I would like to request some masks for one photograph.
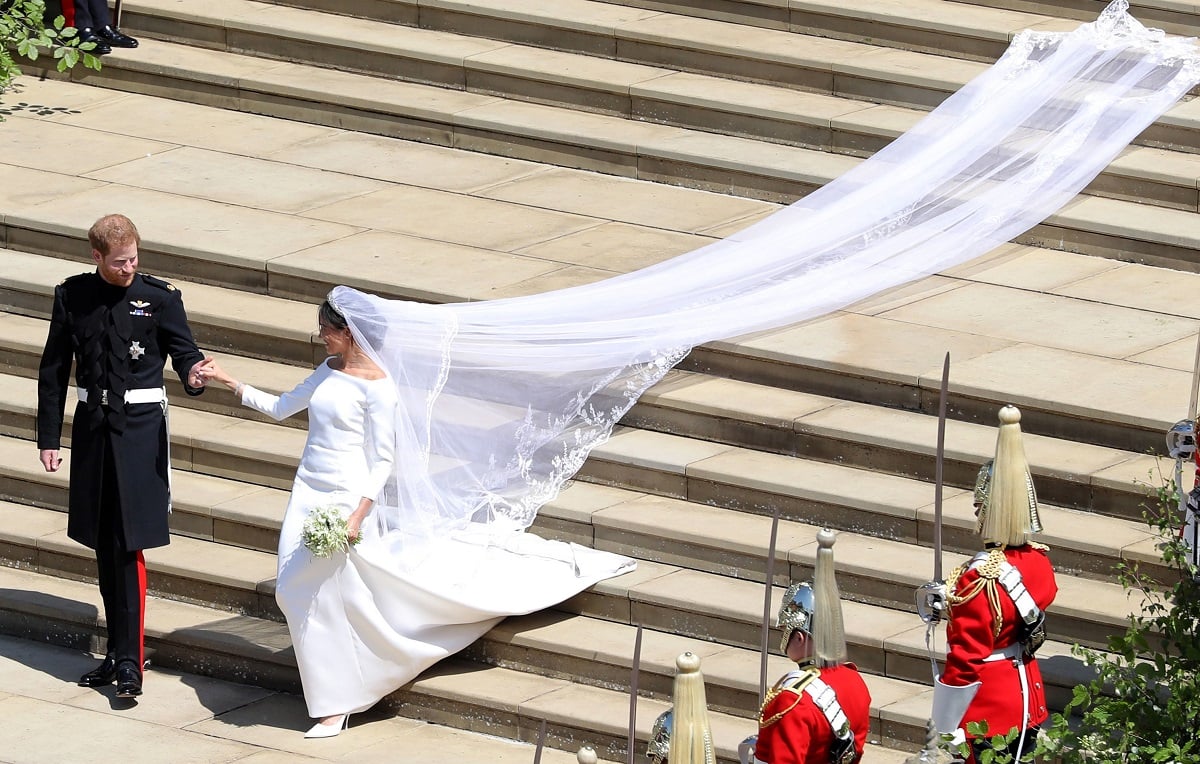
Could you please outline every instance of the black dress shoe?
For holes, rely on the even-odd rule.
[[[78,682],[78,686],[91,687],[97,687],[106,686],[114,682],[117,676],[117,671],[114,659],[110,656],[106,656],[97,668],[83,675]]]
[[[89,51],[84,51],[97,55],[103,55],[111,53],[111,48],[106,40],[89,27],[78,30],[78,39],[81,44],[86,43],[93,43],[94,47]]]
[[[116,669],[116,677],[117,685],[116,698],[133,698],[142,694],[142,678],[141,673],[134,664],[123,663]]]
[[[120,30],[108,25],[97,29],[96,28],[95,33],[112,47],[117,48],[136,48],[139,44],[138,40],[121,32]]]

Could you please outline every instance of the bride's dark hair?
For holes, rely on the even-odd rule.
[[[327,300],[322,302],[319,309],[319,320],[331,327],[340,331],[348,328],[347,322],[342,314]]]

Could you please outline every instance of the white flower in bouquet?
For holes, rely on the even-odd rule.
[[[350,546],[358,543],[361,535],[350,541],[348,537],[348,526],[344,507],[336,505],[327,505],[314,508],[306,518],[303,529],[303,540],[307,548],[317,557],[328,557],[337,551],[348,551]]]

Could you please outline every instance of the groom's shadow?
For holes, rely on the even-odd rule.
[[[98,666],[99,660],[95,655],[102,647],[102,629],[97,608],[91,604],[42,592],[19,589],[0,589],[0,603],[22,603],[19,607],[0,607],[0,632],[7,643],[3,652],[6,657],[67,685],[74,685],[83,693],[86,688],[79,685],[79,678]],[[106,696],[112,709],[130,708],[137,700],[116,698],[114,684],[92,689]]]

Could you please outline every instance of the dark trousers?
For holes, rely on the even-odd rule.
[[[107,654],[118,664],[132,662],[140,671],[144,663],[144,617],[146,586],[146,572],[142,550],[129,550],[125,548],[120,499],[112,456],[107,446],[105,450],[96,552],[98,583],[104,606],[108,638]]]
[[[62,15],[64,16],[67,26],[72,26],[78,29],[90,28],[95,29],[110,25],[110,15],[107,0],[61,0]]]

